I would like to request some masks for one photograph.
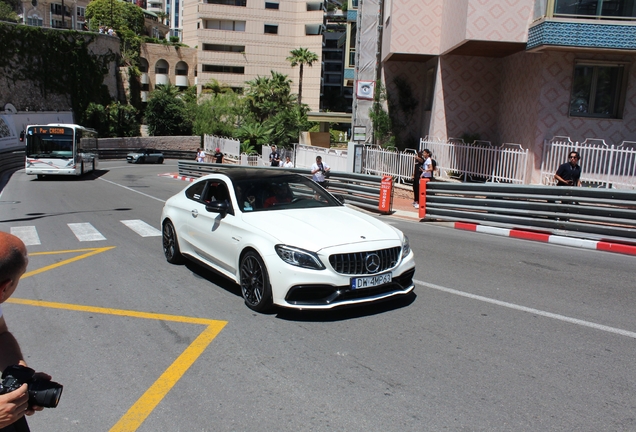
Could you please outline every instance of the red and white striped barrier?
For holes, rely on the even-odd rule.
[[[180,180],[185,181],[192,182],[196,180],[197,178],[188,177],[184,176],[177,175],[177,174],[166,173],[164,174],[159,174],[159,176],[164,176],[169,177]]]
[[[454,222],[454,228],[503,236],[523,239],[582,248],[606,251],[632,255],[636,255],[636,245],[631,245],[605,241],[599,241],[569,237],[538,232],[515,229],[510,229],[488,226],[462,222]]]

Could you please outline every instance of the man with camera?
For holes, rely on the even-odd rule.
[[[19,238],[4,232],[0,232],[0,303],[5,302],[13,293],[17,287],[20,277],[25,273],[28,262],[27,250],[24,244]],[[16,390],[12,387],[8,389],[3,386],[7,381],[3,373],[3,381],[0,387],[0,432],[16,432],[29,431],[24,415],[31,415],[36,411],[41,411],[43,407],[31,404],[30,399],[28,384],[21,384]],[[19,365],[26,368],[17,368],[31,371],[26,366],[20,347],[17,341],[9,331],[4,317],[0,308],[0,370],[4,371],[12,365]],[[51,377],[45,374],[37,373],[38,378],[50,381]]]
[[[312,179],[321,186],[325,188],[327,187],[327,182],[326,180],[329,175],[330,168],[327,164],[322,162],[322,157],[317,155],[316,159],[316,163],[313,164],[311,168],[311,174],[313,175]]]

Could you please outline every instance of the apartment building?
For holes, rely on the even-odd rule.
[[[88,29],[85,17],[86,7],[91,0],[72,0],[52,2],[43,2],[36,0],[22,0],[22,12],[20,15],[23,24],[49,28],[55,28],[77,30],[86,30]]]
[[[200,0],[183,3],[183,26],[182,41],[189,46],[197,48],[197,93],[208,82],[213,79],[234,88],[244,88],[245,82],[260,76],[271,76],[272,70],[289,76],[292,81],[292,92],[298,93],[299,67],[292,68],[287,59],[291,50],[302,47],[322,57],[322,35],[324,28],[324,5],[322,0]],[[302,102],[309,105],[312,111],[318,111],[320,104],[320,82],[321,74],[320,61],[312,67],[304,66]]]
[[[568,136],[574,141],[602,138],[608,145],[636,140],[636,5],[633,0],[510,0],[504,1],[458,0],[384,0],[381,12],[381,27],[369,38],[381,37],[381,61],[376,65],[389,92],[396,93],[395,78],[401,78],[408,83],[419,103],[409,131],[416,137],[459,138],[466,134],[475,135],[494,144],[517,143],[530,150],[532,156],[528,168],[532,174],[532,182],[538,182],[544,142],[556,136]],[[359,11],[370,3],[366,0]],[[364,40],[356,48],[364,47]]]

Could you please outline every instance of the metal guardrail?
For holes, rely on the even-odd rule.
[[[426,219],[435,219],[472,222],[495,226],[571,231],[621,239],[636,239],[636,192],[593,188],[573,187],[561,187],[497,184],[473,184],[429,182],[426,188]]]
[[[127,154],[135,150],[136,149],[130,148],[100,148],[98,151],[100,159],[108,160],[113,159],[126,159]],[[165,159],[190,159],[194,160],[196,155],[196,151],[170,150],[160,150],[164,155]]]
[[[19,169],[24,168],[25,164],[25,154],[23,149],[17,148],[19,149],[13,149],[7,150],[0,152],[0,175],[7,171],[11,171]]]
[[[331,193],[341,195],[345,200],[345,202],[373,211],[378,211],[378,207],[380,196],[380,188],[382,177],[343,172],[337,172],[331,171],[328,180],[328,189]],[[219,170],[234,169],[243,169],[247,167],[239,165],[223,164],[200,163],[180,160],[178,163],[178,169],[179,175],[189,177],[197,178],[202,176]],[[286,172],[294,172],[310,178],[312,177],[310,170],[297,168],[259,167],[249,167],[251,168],[267,170],[283,170]]]

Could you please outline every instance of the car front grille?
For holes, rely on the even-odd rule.
[[[330,264],[337,273],[348,275],[375,274],[387,270],[396,266],[399,262],[401,247],[394,247],[392,248],[373,251],[329,255],[329,260]]]

